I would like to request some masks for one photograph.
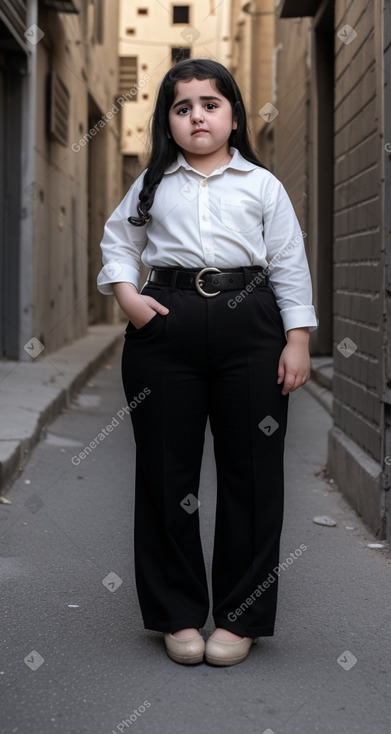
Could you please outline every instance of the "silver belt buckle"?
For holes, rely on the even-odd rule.
[[[198,292],[205,297],[213,297],[218,295],[222,291],[217,291],[214,293],[207,293],[201,289],[204,283],[201,279],[202,275],[207,272],[220,272],[222,271],[214,267],[206,267],[197,273],[195,280],[195,286]]]

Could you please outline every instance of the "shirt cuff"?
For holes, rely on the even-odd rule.
[[[308,327],[310,332],[318,328],[318,322],[315,311],[314,306],[298,306],[286,309],[282,309],[280,312],[284,327],[285,333],[289,330],[295,328]]]
[[[100,292],[105,295],[112,295],[113,291],[112,284],[119,282],[128,282],[133,284],[138,290],[139,286],[139,272],[137,268],[127,263],[121,263],[114,260],[110,260],[102,268],[97,277],[97,287]]]

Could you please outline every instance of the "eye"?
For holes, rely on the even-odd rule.
[[[189,109],[188,107],[183,107],[179,109],[177,113],[178,115],[182,115],[182,113],[186,113]]]
[[[217,107],[217,105],[213,103],[207,103],[206,106],[207,109],[216,109]]]

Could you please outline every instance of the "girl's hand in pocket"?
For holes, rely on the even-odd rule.
[[[151,296],[140,294],[132,283],[113,283],[113,292],[121,308],[128,319],[134,325],[137,330],[150,321],[158,313],[165,316],[169,313],[169,309],[161,304]]]
[[[309,349],[309,332],[307,327],[291,329],[287,331],[287,343],[281,354],[278,367],[278,377],[277,384],[283,383],[282,395],[286,395],[300,387],[310,378],[311,368]]]

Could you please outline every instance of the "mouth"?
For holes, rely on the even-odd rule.
[[[192,135],[195,135],[199,133],[205,133],[209,132],[203,129],[198,129],[194,131],[193,131]]]

